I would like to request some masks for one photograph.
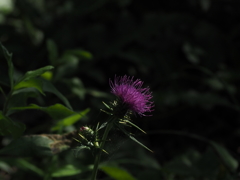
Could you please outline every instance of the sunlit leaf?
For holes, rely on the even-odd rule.
[[[49,71],[53,69],[55,67],[51,66],[46,66],[41,68],[40,68],[36,70],[26,72],[24,76],[19,79],[18,82],[19,83],[22,81],[26,81],[30,79],[41,75],[47,71]]]
[[[56,126],[52,127],[52,129],[50,130],[55,131],[61,129],[63,127],[69,126],[72,125],[78,121],[83,117],[91,110],[88,109],[86,109],[78,113],[73,114],[65,118],[64,118],[57,123]]]
[[[41,77],[49,81],[52,80],[53,75],[52,71],[47,71],[41,75]]]
[[[92,59],[93,57],[91,53],[87,51],[80,49],[71,49],[73,50],[68,50],[64,53],[76,55],[78,57],[86,59]]]
[[[136,180],[130,173],[123,169],[119,167],[110,166],[102,165],[104,166],[100,166],[100,169],[103,171],[115,180]]]
[[[31,79],[24,81],[19,82],[19,83],[14,86],[14,90],[16,90],[24,88],[29,88],[33,87],[31,88],[36,88],[38,91],[44,95],[45,95],[42,88],[42,81],[39,79],[35,78],[31,78]]]

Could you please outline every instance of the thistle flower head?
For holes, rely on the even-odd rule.
[[[151,102],[152,97],[152,93],[150,91],[149,87],[145,88],[142,88],[143,83],[144,82],[139,79],[134,80],[133,77],[128,76],[119,77],[115,77],[114,81],[110,81],[111,93],[115,95],[116,96],[118,100],[114,103],[116,106],[121,107],[121,110],[125,110],[126,112],[130,111],[135,114],[137,114],[141,116],[146,116],[144,113],[153,111],[152,107],[154,107],[152,100]]]

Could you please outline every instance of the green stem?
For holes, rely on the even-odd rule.
[[[98,169],[99,163],[101,158],[102,150],[107,139],[108,134],[111,129],[113,125],[113,122],[115,122],[110,120],[106,127],[105,131],[103,135],[102,142],[100,144],[100,149],[97,153],[95,157],[94,166],[92,174],[91,180],[96,180]]]
[[[3,110],[3,114],[6,115],[8,111],[8,107],[11,96],[12,98],[13,90],[11,90],[7,96],[6,101],[4,104]]]

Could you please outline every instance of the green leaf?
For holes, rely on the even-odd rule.
[[[90,110],[91,109],[86,109],[78,113],[76,113],[65,118],[64,118],[57,123],[56,126],[52,127],[51,130],[54,131],[61,129],[63,127],[69,126],[72,125],[78,121],[87,114]]]
[[[35,88],[42,94],[45,95],[42,88],[43,85],[41,80],[36,78],[31,78],[31,79],[24,81],[19,82],[19,83],[14,86],[14,90],[16,90],[24,88],[32,88],[30,87]]]
[[[87,114],[90,110],[88,109],[86,109],[78,113],[71,110],[64,106],[60,104],[56,104],[48,107],[41,107],[35,104],[31,104],[31,105],[23,107],[15,107],[10,110],[20,110],[33,109],[37,109],[43,111],[49,115],[52,119],[57,120],[61,120],[50,130],[55,131],[60,129],[63,127],[69,126],[72,125],[78,121]]]
[[[72,109],[72,108],[69,102],[66,97],[61,94],[53,85],[52,83],[44,79],[43,80],[43,88],[44,92],[49,92],[55,94],[58,98],[62,100],[65,105],[70,109]]]
[[[3,115],[1,111],[0,113],[0,135],[6,136],[9,135],[15,138],[16,138],[22,135],[22,134],[25,130],[25,125],[19,122],[15,122],[10,119],[10,118]]]
[[[80,49],[71,49],[73,50],[68,50],[64,53],[68,54],[72,54],[75,55],[80,58],[88,59],[89,60],[93,58],[92,54],[90,52]]]
[[[63,167],[58,168],[58,169],[51,174],[52,177],[63,177],[76,175],[82,173],[83,170],[72,165],[72,164],[68,164]]]
[[[28,161],[22,158],[19,158],[15,159],[14,165],[20,168],[21,169],[26,170],[24,169],[30,170],[36,173],[41,176],[44,176],[45,172],[44,172],[36,166]]]
[[[238,166],[238,161],[232,157],[230,153],[222,146],[212,141],[209,141],[209,142],[219,156],[222,161],[227,167],[231,172],[235,172],[237,170]]]
[[[105,166],[100,166],[100,169],[103,171],[115,180],[136,180],[130,173],[123,169],[119,167],[108,166],[104,165]]]
[[[6,162],[2,161],[0,161],[0,169],[5,171],[9,173],[10,173],[12,169],[11,168]]]
[[[37,174],[41,176],[44,176],[45,172],[44,172],[39,168],[33,164],[30,160],[31,159],[21,158],[11,157],[13,156],[9,157],[3,157],[4,162],[6,162],[9,167],[8,169],[10,170],[5,170],[10,173],[11,173],[13,169],[10,167],[16,167],[20,169],[25,171],[29,171],[29,170],[36,173]],[[1,160],[0,162],[0,169],[1,167]]]
[[[77,113],[60,104],[56,104],[48,107],[41,107],[35,104],[31,104],[31,105],[23,107],[15,107],[11,109],[16,110],[20,110],[33,109],[37,109],[43,111],[49,115],[52,119],[57,120],[65,118],[75,114]]]
[[[58,57],[58,51],[56,43],[52,40],[50,39],[48,39],[47,42],[47,49],[49,54],[48,57],[52,65],[56,65],[56,61]]]
[[[58,60],[62,62],[62,63],[56,70],[54,79],[55,81],[60,80],[64,77],[71,75],[73,75],[78,69],[79,60],[78,59],[76,56],[68,54],[67,54],[60,58],[62,59]]]
[[[51,81],[53,77],[53,72],[51,71],[47,71],[41,75],[41,77],[49,81]]]
[[[69,148],[69,140],[64,138],[60,135],[50,135],[44,134],[42,135],[34,135],[21,137],[12,141],[9,145],[5,147],[0,150],[0,155],[21,156],[21,157],[42,156],[51,156],[55,154],[63,151]]]
[[[25,75],[18,80],[17,84],[23,81],[26,81],[30,79],[41,75],[47,71],[51,70],[55,67],[51,66],[45,66],[47,67],[40,68],[36,70],[26,72]]]
[[[8,65],[8,73],[10,82],[11,88],[13,88],[14,80],[13,81],[14,67],[12,61],[12,53],[9,53],[7,49],[0,43],[4,56],[7,61]]]
[[[34,88],[25,88],[23,89],[19,89],[14,91],[12,96],[9,100],[7,107],[7,110],[6,115],[8,116],[15,112],[17,110],[14,110],[11,108],[23,106],[27,106],[27,99],[30,97],[35,98],[39,96],[39,92]]]

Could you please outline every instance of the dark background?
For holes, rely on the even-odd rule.
[[[28,0],[15,0],[10,7],[0,5],[0,41],[13,55],[13,62],[16,70],[19,74],[48,65],[55,66],[52,82],[68,99],[76,112],[88,108],[92,109],[84,122],[80,122],[77,126],[88,124],[95,124],[102,115],[98,109],[103,108],[102,101],[108,102],[112,100],[110,93],[109,78],[113,79],[117,75],[121,76],[125,74],[143,80],[145,85],[151,88],[155,105],[155,110],[150,117],[134,117],[134,122],[149,134],[140,137],[147,146],[154,151],[153,157],[159,163],[163,165],[169,162],[175,157],[191,149],[203,155],[209,145],[201,141],[172,133],[167,133],[162,130],[173,130],[181,132],[196,134],[217,142],[227,148],[234,157],[239,160],[240,123],[239,119],[240,45],[240,1],[236,0],[170,0],[166,1],[106,0],[67,0],[40,0],[36,1]],[[23,113],[18,116],[19,120],[25,123],[27,127],[26,134],[50,133],[51,119],[40,112],[29,111],[27,116]],[[39,101],[42,106],[52,105],[60,102],[55,96],[47,95],[48,98],[43,97],[44,101]],[[6,71],[6,64],[1,56],[0,63],[0,73]],[[192,175],[185,175],[180,173],[181,177],[195,177]],[[6,77],[0,76],[1,81],[5,81]],[[35,101],[30,99],[29,102]]]

